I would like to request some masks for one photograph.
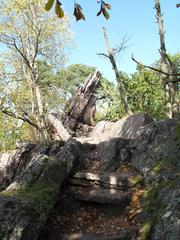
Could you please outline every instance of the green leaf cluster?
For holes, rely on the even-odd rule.
[[[163,86],[161,82],[159,80],[159,76],[153,71],[142,67],[138,67],[136,72],[133,74],[129,76],[125,74],[121,74],[123,75],[124,83],[126,91],[127,100],[130,106],[134,113],[141,112],[146,112],[150,114],[152,116],[157,119],[160,119],[164,117],[164,99]]]

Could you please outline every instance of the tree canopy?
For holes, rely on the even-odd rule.
[[[4,51],[1,55],[0,60],[0,114],[1,128],[0,135],[1,149],[7,149],[12,147],[16,139],[38,140],[41,139],[37,132],[43,132],[46,128],[47,118],[48,114],[55,113],[63,113],[65,107],[68,100],[75,94],[78,87],[82,84],[89,74],[95,71],[95,67],[87,66],[83,64],[75,64],[65,67],[67,62],[69,49],[72,45],[72,33],[68,16],[64,16],[61,0],[31,0],[17,0],[12,2],[9,0],[1,0],[0,5],[0,43],[5,46]],[[165,117],[165,97],[162,90],[169,84],[176,83],[177,89],[169,93],[169,97],[172,101],[178,89],[180,69],[180,54],[171,55],[164,53],[169,67],[173,66],[172,71],[161,70],[162,58],[148,68],[144,65],[139,63],[135,73],[129,75],[116,69],[117,74],[122,81],[122,87],[125,91],[128,104],[133,113],[144,112],[148,112],[156,119],[160,119]],[[122,99],[120,99],[118,91],[119,86],[102,77],[96,93],[95,94],[97,98],[96,103],[97,108],[96,115],[96,121],[102,120],[116,120],[122,117],[126,116],[127,112],[123,109]],[[98,1],[100,9],[97,15],[103,14],[107,20],[109,17],[110,5],[104,1]],[[74,4],[74,14],[77,20],[85,19],[81,6],[77,3]],[[54,6],[56,13],[62,19],[58,19],[55,14],[50,14],[45,10],[49,10]],[[114,57],[119,49],[111,48],[110,54]],[[164,81],[162,81],[162,75],[164,75]]]
[[[29,0],[18,0],[13,2],[2,0],[0,4],[0,11],[1,15],[0,22],[0,42],[6,46],[4,55],[1,55],[2,71],[1,77],[3,88],[3,92],[1,95],[1,110],[8,115],[25,121],[29,123],[39,131],[42,132],[42,129],[45,129],[45,124],[44,119],[46,111],[46,104],[44,103],[40,81],[44,77],[39,75],[38,63],[44,61],[51,66],[54,71],[63,67],[67,59],[68,48],[71,46],[72,40],[72,36],[68,16],[59,22],[55,15],[49,16],[41,4],[44,4],[44,0],[39,0],[30,2]]]

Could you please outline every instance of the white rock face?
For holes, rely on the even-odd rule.
[[[101,142],[107,141],[114,138],[134,139],[138,137],[140,128],[151,122],[153,122],[153,120],[148,114],[144,113],[140,113],[140,114],[133,115],[129,117],[125,117],[121,119],[116,122],[102,121],[97,124],[90,133],[89,137],[85,137],[75,138],[82,143],[86,143],[84,142],[98,144]]]

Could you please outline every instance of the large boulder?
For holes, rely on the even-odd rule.
[[[27,162],[30,161],[31,157],[30,151],[31,152],[35,146],[35,144],[27,143],[22,143],[21,146],[19,145],[16,150],[15,150],[11,153],[3,153],[0,157],[0,191],[1,191],[7,188],[13,181],[15,176],[18,169],[19,167],[19,171],[21,169],[20,165],[26,165]]]
[[[131,153],[129,144],[131,139],[136,139],[140,136],[142,128],[148,125],[154,123],[153,119],[146,113],[138,113],[140,114],[133,115],[129,117],[122,118],[116,122],[112,122],[102,121],[98,123],[90,133],[88,138],[85,137],[77,138],[78,141],[85,143],[97,144],[97,151],[99,162],[99,172],[112,172],[116,170],[122,163],[128,163],[131,157]]]
[[[172,165],[175,167],[179,166],[178,160],[180,156],[180,134],[178,133],[179,129],[179,122],[175,120],[161,120],[163,121],[153,122],[148,124],[144,126],[139,129],[137,138],[130,141],[129,147],[131,154],[131,159],[130,164],[147,176],[152,174],[152,170],[155,166],[162,165],[162,162]],[[170,168],[169,171],[173,171]]]
[[[161,239],[166,240],[171,240],[180,239],[180,213],[179,209],[180,199],[180,194],[179,190],[180,184],[180,133],[180,122],[173,120],[165,120],[154,123],[151,123],[141,128],[139,135],[136,140],[131,140],[130,145],[131,156],[130,164],[136,168],[144,174],[146,186],[149,190],[145,195],[144,202],[144,206],[148,214],[146,226],[149,231],[150,232],[145,234],[150,238],[147,239],[157,240]]]
[[[5,186],[5,180],[9,174],[11,166],[14,172],[14,176],[9,179],[8,186],[5,190],[0,193],[0,240],[33,240],[37,239],[42,226],[45,222],[57,201],[62,183],[71,171],[75,162],[79,155],[80,143],[78,143],[74,140],[69,140],[65,145],[61,142],[57,142],[44,144],[36,144],[30,149],[28,148],[28,144],[21,146],[10,158],[15,158],[12,163],[18,163],[15,167],[8,165],[9,169],[9,172],[5,171],[2,179],[3,189]],[[3,172],[2,167],[1,170]]]
[[[151,122],[153,122],[153,118],[152,118],[146,113],[138,113],[140,114],[133,115],[129,117],[125,117],[115,122],[102,121],[97,124],[90,133],[89,135],[89,139],[88,140],[95,143],[98,143],[110,140],[115,138],[132,139],[136,138],[138,134],[139,129],[144,126],[150,123]],[[82,140],[83,142],[83,137]]]
[[[128,163],[130,159],[129,142],[131,141],[128,139],[119,138],[115,138],[108,141],[102,142],[98,145],[97,149],[98,155],[99,160],[100,158],[99,171],[102,172],[112,172],[116,170],[122,163]]]

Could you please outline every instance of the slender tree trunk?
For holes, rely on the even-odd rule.
[[[177,118],[180,119],[180,106],[179,91],[179,84],[177,80],[177,76],[173,76],[171,77],[172,79],[172,83],[174,80],[174,83],[172,85],[172,91],[171,93],[173,105],[172,113],[173,111],[173,118]],[[174,75],[177,74],[177,70],[174,64],[170,62],[172,70],[172,72]]]
[[[110,62],[111,62],[114,72],[115,72],[116,80],[118,84],[119,90],[121,101],[123,105],[125,112],[129,115],[133,114],[132,113],[132,112],[129,107],[127,101],[125,94],[125,92],[122,80],[120,75],[119,72],[115,59],[113,54],[113,50],[110,46],[108,37],[107,32],[104,26],[103,28],[103,32],[105,40],[106,47],[108,52]]]
[[[27,81],[27,83],[29,87],[30,94],[31,100],[31,114],[34,114],[35,110],[34,94],[33,91],[33,84],[31,76],[32,75],[28,73],[26,69],[26,65],[24,63],[22,58],[22,67],[24,75]]]
[[[160,43],[160,50],[159,50],[161,57],[161,71],[168,73],[174,73],[174,69],[173,65],[168,57],[166,49],[165,40],[165,34],[163,20],[161,10],[160,1],[158,0],[154,0],[155,7],[156,11],[156,16],[159,29]],[[166,78],[168,77],[164,74],[161,74],[161,78],[164,85],[165,102],[166,106],[166,115],[168,118],[172,118],[175,113],[179,112],[178,93],[178,83],[166,83],[166,81],[168,81],[170,77]]]
[[[33,66],[32,70],[32,74],[34,89],[35,94],[36,98],[38,112],[37,116],[38,114],[38,123],[40,127],[41,131],[41,134],[42,138],[48,139],[46,138],[48,138],[48,134],[46,130],[45,118],[44,113],[44,109],[43,100],[39,84],[38,79],[38,74],[36,68],[36,66]]]
[[[38,76],[37,71],[35,65],[30,65],[30,67],[27,67],[28,74],[25,76],[28,76],[28,81],[33,95],[33,99],[34,109],[35,110],[33,114],[35,115],[36,121],[38,125],[40,130],[40,131],[36,134],[40,136],[38,137],[42,139],[46,139],[48,138],[48,134],[46,130],[46,127],[44,113],[44,109],[42,96],[38,80]]]

